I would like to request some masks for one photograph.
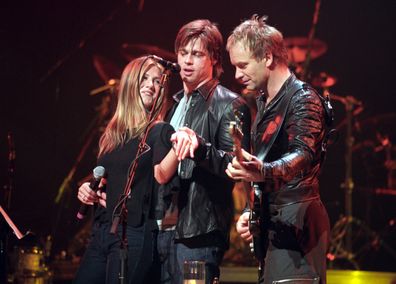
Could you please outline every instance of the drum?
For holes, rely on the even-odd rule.
[[[16,253],[16,262],[14,278],[15,278],[15,283],[19,283],[30,284],[28,283],[37,284],[43,284],[50,283],[51,277],[51,273],[48,268],[45,264],[45,259],[43,250],[40,247],[34,246],[32,247],[23,247],[17,248]]]
[[[43,250],[38,247],[31,247],[29,248],[20,248],[18,252],[17,260],[16,273],[17,275],[30,276],[34,276],[41,273],[45,270],[45,266]]]

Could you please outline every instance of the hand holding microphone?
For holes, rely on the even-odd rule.
[[[99,190],[99,185],[105,173],[105,168],[101,166],[97,166],[93,171],[93,176],[92,180],[88,183],[88,182],[81,185],[78,191],[78,198],[83,204],[81,205],[79,210],[77,214],[77,218],[81,220],[85,218],[88,209],[88,205],[92,205],[99,200],[99,196],[97,194],[98,188]]]

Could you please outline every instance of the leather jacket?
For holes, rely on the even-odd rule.
[[[265,160],[263,171],[266,182],[259,184],[260,188],[269,194],[269,202],[273,204],[285,205],[319,197],[319,185],[318,178],[321,160],[321,148],[325,133],[325,113],[321,98],[312,88],[304,87],[292,95],[282,126],[276,139]],[[252,136],[253,152],[256,154],[263,150],[267,145],[261,142],[269,135],[274,133],[277,117],[280,111],[281,100],[286,96],[287,92],[292,91],[294,84],[308,86],[297,79],[292,73],[273,100],[266,107],[265,96],[257,98],[258,114],[252,129]]]
[[[245,135],[242,142],[243,148],[248,149],[250,144],[250,128],[251,122],[250,111],[243,98],[220,85],[218,81],[213,79],[199,88],[191,94],[190,107],[185,114],[184,125],[195,131],[198,136],[199,146],[195,153],[194,159],[186,159],[180,162],[179,175],[180,187],[178,204],[179,212],[178,221],[176,227],[176,240],[192,238],[200,240],[200,245],[206,245],[202,239],[208,239],[208,245],[216,245],[228,247],[230,227],[233,219],[234,212],[232,194],[234,183],[225,173],[225,169],[233,157],[233,141],[229,133],[229,126],[231,121],[235,121],[235,109],[242,114],[242,131]],[[181,91],[174,96],[176,103],[171,110],[168,116],[173,114],[185,92]]]

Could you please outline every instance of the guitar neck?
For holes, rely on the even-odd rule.
[[[233,121],[230,123],[229,130],[229,131],[233,139],[233,149],[235,156],[239,163],[243,161],[242,148],[242,142],[243,134],[237,123],[238,122]]]

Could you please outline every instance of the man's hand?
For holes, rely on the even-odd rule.
[[[240,234],[241,238],[248,242],[250,242],[251,241],[253,237],[249,230],[249,212],[244,212],[239,218],[236,224],[236,229],[239,234]]]
[[[195,132],[189,128],[185,127],[182,127],[176,132],[171,136],[171,141],[174,145],[174,149],[175,153],[178,158],[179,162],[180,161],[188,157],[193,158],[194,158],[194,152],[198,147],[198,140]]]
[[[243,149],[242,150],[242,154],[245,161],[240,162],[235,158],[233,158],[232,163],[229,163],[226,170],[226,174],[231,178],[237,180],[241,180],[249,182],[260,182],[264,180],[263,173],[262,175],[263,162]]]

